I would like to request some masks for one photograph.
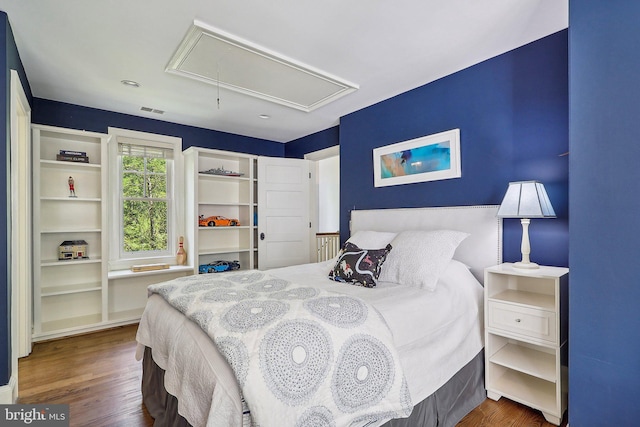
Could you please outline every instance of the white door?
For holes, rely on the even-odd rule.
[[[310,183],[309,161],[300,159],[294,159],[263,157],[258,157],[258,268],[262,270],[306,263],[310,261],[309,246],[310,211],[309,206]]]

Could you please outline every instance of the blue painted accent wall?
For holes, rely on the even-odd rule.
[[[289,142],[285,146],[285,157],[292,158],[304,158],[305,154],[331,147],[339,145],[339,126],[335,126],[306,136]]]
[[[29,103],[33,106],[31,92],[24,68],[18,53],[13,34],[8,18],[5,12],[0,11],[0,131],[4,144],[4,148],[0,149],[0,187],[3,193],[0,197],[0,224],[4,224],[0,229],[0,248],[4,248],[4,256],[0,256],[0,386],[7,384],[11,375],[11,302],[10,271],[10,226],[8,181],[9,165],[8,158],[10,146],[11,125],[10,121],[11,83],[11,69],[17,70]]]
[[[570,16],[570,186],[571,224],[570,241],[571,251],[569,379],[569,422],[572,427],[626,426],[637,425],[640,418],[640,332],[640,316],[637,311],[640,298],[640,277],[638,270],[640,255],[640,70],[640,3],[631,1],[602,2],[595,0],[571,1]]]
[[[354,208],[362,209],[487,204],[500,204],[509,181],[538,179],[545,184],[558,218],[533,220],[530,227],[531,260],[545,265],[568,266],[568,156],[563,156],[568,150],[568,34],[565,30],[341,118],[340,125],[341,177],[340,200],[342,241],[348,236],[349,211]],[[374,188],[372,149],[448,130],[460,128],[462,178],[379,188]],[[504,224],[504,261],[520,261],[521,224],[518,219],[505,219]]]
[[[257,138],[248,137],[224,132],[177,124],[159,120],[108,111],[38,98],[35,98],[32,119],[33,123],[97,132],[107,133],[110,126],[144,132],[154,133],[183,138],[183,149],[193,146],[218,149],[251,154],[280,157],[284,156],[284,144]]]

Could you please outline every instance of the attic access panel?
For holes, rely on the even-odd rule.
[[[307,112],[311,111],[358,89],[357,85],[305,65],[207,26],[195,20],[194,23],[166,67],[167,72],[212,84]]]

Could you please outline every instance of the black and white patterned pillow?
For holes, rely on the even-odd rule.
[[[342,248],[336,264],[329,273],[329,278],[335,281],[349,283],[371,288],[376,286],[376,280],[379,276],[381,267],[392,247],[389,243],[384,249],[362,249],[352,243],[347,241]]]

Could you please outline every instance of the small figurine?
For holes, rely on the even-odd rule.
[[[184,249],[183,243],[184,241],[183,236],[179,236],[179,247],[176,256],[176,263],[179,265],[186,265],[187,261],[187,255],[185,250]]]
[[[73,177],[69,176],[68,181],[69,189],[70,193],[69,197],[77,197],[75,193],[74,182],[74,181]]]

